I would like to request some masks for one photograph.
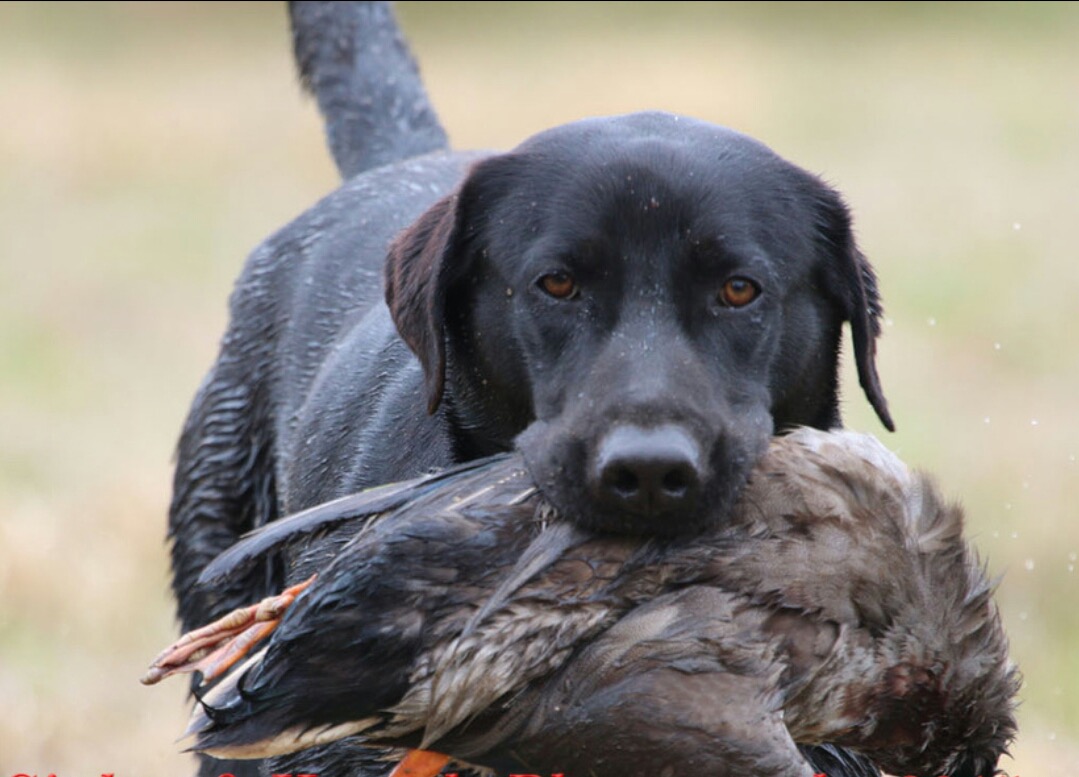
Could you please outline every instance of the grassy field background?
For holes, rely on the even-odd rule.
[[[880,273],[888,318],[880,355],[883,379],[900,431],[885,440],[909,462],[932,471],[968,509],[970,534],[1002,582],[998,593],[1016,658],[1025,672],[1020,738],[1007,770],[1030,777],[1079,772],[1079,261],[1079,4],[406,3],[398,7],[436,104],[457,147],[509,147],[533,132],[581,116],[657,108],[699,116],[752,134],[842,189],[854,209],[861,243]],[[188,404],[218,345],[230,286],[249,250],[336,185],[314,104],[301,96],[293,73],[283,5],[275,3],[73,4],[0,3],[0,704],[0,775],[186,775],[192,762],[174,743],[186,719],[181,682],[145,690],[136,681],[147,662],[174,634],[163,534],[175,440]],[[847,369],[846,415],[851,426],[882,435]]]

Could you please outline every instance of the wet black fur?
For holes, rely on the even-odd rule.
[[[380,3],[294,3],[292,7],[296,52],[304,81],[318,96],[333,151],[347,182],[254,251],[236,285],[220,354],[195,399],[180,440],[169,524],[174,586],[185,631],[281,588],[288,575],[284,560],[262,566],[228,588],[202,589],[193,584],[205,565],[245,532],[287,514],[373,484],[393,481],[512,447],[522,431],[521,445],[551,499],[589,525],[663,534],[695,528],[662,520],[626,525],[594,506],[581,483],[589,449],[611,424],[668,421],[686,428],[707,454],[709,521],[730,503],[770,434],[799,423],[825,429],[839,424],[836,371],[843,323],[850,322],[861,383],[885,424],[892,426],[873,364],[880,309],[874,274],[854,243],[848,211],[834,190],[747,137],[703,122],[658,113],[592,120],[544,132],[507,155],[451,153],[387,5]],[[364,756],[354,748],[335,746],[305,753],[275,768],[330,776],[354,773]],[[763,287],[760,299],[740,311],[716,305],[716,291],[731,274],[748,275]],[[534,283],[539,275],[561,267],[578,275],[583,293],[564,303],[544,296]],[[200,774],[255,775],[250,764],[205,761]],[[873,772],[837,752],[829,777]]]

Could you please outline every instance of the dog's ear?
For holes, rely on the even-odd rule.
[[[830,191],[824,206],[827,215],[820,229],[829,253],[830,287],[837,296],[845,319],[850,323],[856,364],[859,381],[865,394],[885,428],[894,432],[895,426],[885,399],[876,365],[876,344],[881,332],[880,322],[882,310],[876,275],[868,260],[857,247],[853,234],[849,211],[837,193]]]
[[[855,359],[860,383],[869,401],[885,428],[894,433],[895,428],[881,384],[876,364],[876,345],[880,332],[880,322],[882,310],[875,272],[866,257],[854,246],[852,240],[852,251],[850,255],[851,268],[848,273],[850,306],[848,316],[851,327]]]
[[[445,341],[443,325],[446,286],[448,282],[444,268],[451,264],[457,237],[458,192],[439,200],[391,244],[385,266],[385,298],[393,319],[402,338],[418,358],[424,371],[428,413],[434,413],[441,401],[445,378]]]
[[[481,232],[485,213],[511,176],[506,174],[512,167],[512,154],[488,158],[476,164],[456,192],[438,201],[411,226],[401,233],[390,246],[385,267],[385,298],[395,324],[402,338],[418,358],[424,371],[428,413],[435,413],[442,399],[446,372],[446,345],[445,322],[447,297],[451,287],[467,270],[474,236]]]

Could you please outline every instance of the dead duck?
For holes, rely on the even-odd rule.
[[[1015,733],[1014,702],[1019,682],[984,571],[962,536],[961,511],[943,501],[930,479],[910,471],[873,438],[846,432],[799,431],[776,440],[757,467],[727,525],[701,536],[660,541],[587,534],[549,512],[518,456],[502,456],[430,478],[346,498],[270,526],[218,558],[203,577],[222,580],[273,549],[290,546],[298,574],[317,556],[321,567],[315,580],[186,637],[158,658],[147,680],[197,668],[215,676],[258,641],[261,649],[207,692],[192,721],[193,749],[224,757],[264,758],[351,736],[370,746],[432,749],[477,766],[571,773],[647,775],[684,773],[812,775],[796,745],[834,743],[860,751],[891,773],[959,777],[991,774]]]

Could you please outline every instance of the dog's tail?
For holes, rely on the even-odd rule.
[[[289,6],[294,52],[302,83],[307,91],[315,96],[325,120],[328,144],[343,178],[348,179],[365,170],[449,146],[447,136],[431,106],[414,61],[388,2],[329,2],[321,0],[291,0]]]

